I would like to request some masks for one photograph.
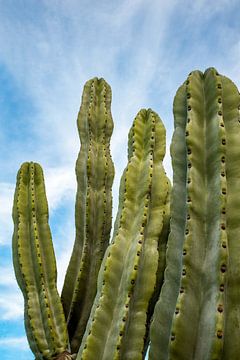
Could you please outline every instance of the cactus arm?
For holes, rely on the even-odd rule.
[[[240,166],[239,149],[240,115],[239,111],[240,107],[240,97],[237,87],[227,78],[222,76],[223,98],[223,116],[226,132],[226,147],[227,145],[226,162],[227,190],[227,200],[226,213],[228,245],[229,259],[227,275],[227,301],[224,309],[225,315],[224,347],[223,358],[225,360],[229,359],[236,360],[239,358],[240,350],[239,337],[240,317],[239,294],[240,272],[240,244],[238,240],[240,235],[239,226],[239,220],[240,198],[239,192],[240,184]]]
[[[130,309],[133,302],[135,292],[134,291],[140,269],[139,267],[143,253],[143,245],[145,242],[147,224],[150,214],[151,191],[153,174],[153,162],[155,142],[155,124],[158,120],[155,114],[150,110],[142,110],[138,114],[130,131],[129,136],[129,161],[121,182],[121,189],[124,199],[119,208],[120,215],[117,216],[118,228],[115,226],[115,235],[111,244],[107,250],[103,262],[98,279],[98,292],[94,302],[91,314],[81,346],[78,355],[77,359],[99,359],[116,359],[121,358],[121,352],[122,340],[127,327]],[[156,279],[157,261],[154,260],[156,268],[153,278]],[[142,346],[140,346],[140,357],[143,347],[143,338],[141,338]],[[136,358],[140,358],[138,353]],[[122,187],[123,182],[126,185]]]
[[[76,200],[76,238],[70,262],[65,279],[62,295],[62,299],[66,316],[68,320],[68,327],[72,351],[77,352],[82,338],[96,292],[97,278],[102,259],[109,241],[111,226],[112,200],[111,190],[114,174],[114,170],[110,152],[110,139],[113,128],[113,124],[110,107],[111,105],[111,90],[108,84],[102,79],[93,78],[86,83],[83,93],[82,102],[78,118],[78,126],[81,143],[81,147],[78,159],[76,165],[76,170],[78,185]]]
[[[174,312],[177,299],[177,295],[180,285],[180,272],[182,257],[182,252],[186,214],[186,160],[185,128],[186,124],[186,108],[185,85],[182,85],[177,92],[174,101],[174,109],[175,129],[171,145],[171,149],[173,172],[173,185],[171,199],[171,230],[167,244],[166,261],[167,266],[165,270],[164,279],[160,297],[155,307],[153,321],[150,330],[150,337],[151,343],[149,353],[149,358],[156,360],[168,358],[168,345],[171,328],[172,313]]]
[[[206,193],[206,182],[204,176],[204,147],[199,146],[204,138],[205,126],[205,113],[202,106],[204,97],[204,86],[201,72],[188,77],[186,88],[186,92],[191,96],[189,100],[187,98],[188,120],[185,130],[185,138],[187,150],[187,165],[186,174],[187,178],[186,215],[184,234],[183,248],[186,253],[182,259],[180,288],[179,289],[175,312],[178,313],[173,315],[169,347],[169,357],[172,359],[176,358],[183,359],[189,360],[194,357],[194,348],[197,335],[197,331],[200,311],[199,307],[201,295],[201,291],[202,275],[199,270],[205,248],[198,239],[194,238],[195,235],[204,240],[205,232],[205,213],[206,207],[205,203]],[[196,210],[193,208],[196,201],[199,205]],[[184,350],[179,349],[179,343],[183,341],[182,346]],[[194,217],[194,211],[198,212]],[[188,337],[191,331],[191,338]],[[192,322],[190,327],[190,318]]]
[[[159,286],[161,285],[159,277],[163,277],[165,261],[165,250],[168,233],[164,232],[164,222],[169,216],[169,210],[167,202],[170,188],[170,183],[166,176],[162,165],[162,161],[164,156],[165,130],[160,122],[156,117],[155,136],[155,148],[153,160],[153,172],[151,190],[151,198],[149,206],[149,216],[145,230],[145,238],[139,264],[139,272],[134,289],[132,302],[129,307],[129,315],[127,320],[126,329],[124,333],[119,356],[123,359],[141,359],[144,351],[144,346],[146,341],[148,326],[148,321],[149,303],[155,291],[157,280]],[[152,274],[156,274],[155,278]]]
[[[156,317],[153,323],[152,334],[152,351],[150,348],[150,359],[215,359],[221,357],[223,346],[223,336],[224,318],[223,314],[227,256],[226,246],[227,242],[225,213],[226,209],[226,179],[225,174],[226,136],[222,116],[222,91],[221,78],[214,69],[209,69],[203,74],[197,71],[191,73],[185,85],[185,96],[181,86],[175,100],[175,132],[172,143],[172,153],[175,176],[174,178],[171,231],[167,255],[166,284],[161,293],[159,303],[156,308]],[[181,203],[182,208],[181,212],[185,214],[181,227],[184,231],[179,242],[182,248],[177,270],[173,268],[174,257],[170,252],[175,236],[175,226],[179,224],[174,212],[177,206],[175,185],[180,183],[180,174],[176,165],[177,159],[186,173],[186,183],[182,182],[178,191],[182,192],[186,188],[185,204]],[[173,290],[177,292],[177,300],[174,308],[167,312],[165,308]],[[181,158],[174,150],[176,145],[181,141],[186,143],[186,149]],[[182,128],[185,133],[185,139],[176,134],[181,120]],[[181,99],[183,108],[179,117],[178,108]],[[161,327],[160,336],[156,335],[157,326]],[[174,288],[175,280],[174,275],[180,283]],[[169,270],[170,266],[173,272],[171,279]],[[181,117],[185,108],[185,118]],[[160,353],[154,355],[154,349]],[[165,325],[167,320],[167,332]]]
[[[24,295],[25,307],[25,322],[26,330],[30,346],[37,359],[49,359],[62,353],[68,348],[68,340],[66,326],[62,307],[56,286],[56,265],[54,253],[48,221],[48,210],[42,171],[40,165],[33,163],[24,163],[19,170],[17,178],[17,183],[14,200],[13,213],[14,226],[13,243],[13,259],[15,272],[18,283]]]
[[[187,253],[183,259],[181,285],[176,306],[177,312],[173,316],[170,345],[170,358],[188,359],[195,358],[200,359],[219,358],[222,350],[222,344],[223,318],[222,314],[217,312],[218,302],[222,302],[221,285],[225,278],[221,272],[221,266],[225,266],[224,253],[221,249],[221,242],[224,230],[220,230],[221,216],[221,204],[224,204],[226,196],[220,190],[226,187],[222,184],[225,180],[221,176],[221,158],[225,148],[220,146],[221,134],[225,130],[220,127],[221,116],[217,116],[221,106],[218,102],[221,90],[217,91],[217,77],[211,69],[202,76],[195,72],[189,77],[189,85],[187,85],[187,98],[188,114],[190,121],[186,128],[186,139],[188,158],[188,166],[187,175],[190,182],[187,187],[187,204],[188,208],[187,215],[190,219],[186,222],[184,248]]]

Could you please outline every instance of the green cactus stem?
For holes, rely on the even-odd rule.
[[[43,174],[40,164],[32,163],[23,163],[17,175],[17,182],[14,200],[13,211],[14,230],[13,239],[13,260],[16,278],[24,296],[25,312],[25,327],[30,347],[37,359],[52,359],[60,356],[67,359],[68,340],[67,329],[62,306],[57,290],[56,283],[56,264],[49,225],[48,224],[48,208],[45,190]]]
[[[173,193],[172,191],[170,234],[168,244],[165,278],[159,300],[155,308],[154,318],[151,328],[151,344],[149,358],[159,360],[171,359],[182,360],[218,360],[238,360],[240,352],[239,336],[240,318],[240,305],[238,291],[240,276],[239,268],[240,262],[239,224],[238,215],[240,207],[240,197],[237,192],[240,187],[240,159],[238,150],[240,133],[239,115],[240,97],[236,86],[228,79],[218,74],[215,69],[209,68],[204,74],[199,71],[192,72],[185,83],[179,88],[174,101],[174,109],[175,129],[171,146],[171,152],[173,168]]]
[[[67,320],[70,342],[72,351],[77,352],[79,348],[86,326],[97,289],[97,278],[99,270],[104,254],[109,242],[112,218],[112,195],[111,191],[114,175],[114,168],[110,153],[110,139],[113,129],[113,123],[111,113],[111,89],[104,79],[100,79],[94,78],[85,84],[82,98],[82,102],[78,117],[78,127],[81,143],[81,147],[76,165],[76,172],[78,185],[75,210],[76,233],[76,237],[72,254],[65,279],[62,295],[62,299],[65,315]]]
[[[143,358],[144,345],[146,336],[147,314],[149,303],[154,293],[159,265],[159,249],[165,249],[166,239],[161,236],[165,217],[168,217],[168,206],[167,202],[169,189],[169,183],[161,163],[165,153],[165,130],[157,114],[150,109],[139,112],[135,119],[129,134],[128,164],[121,179],[119,198],[119,207],[114,229],[113,239],[105,254],[98,278],[98,290],[77,359],[95,360],[132,359],[136,360]]]

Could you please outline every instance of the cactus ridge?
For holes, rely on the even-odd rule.
[[[81,147],[76,166],[76,172],[78,183],[78,187],[76,199],[76,238],[72,255],[66,276],[62,294],[62,298],[66,316],[68,320],[68,327],[72,351],[76,352],[78,350],[85,328],[96,292],[97,280],[97,275],[107,246],[109,242],[111,228],[112,196],[111,190],[114,174],[114,168],[110,153],[110,139],[113,128],[113,123],[111,113],[111,89],[104,79],[100,79],[94,78],[86,83],[83,91],[82,102],[78,118],[78,126],[81,143]]]
[[[166,258],[167,240],[169,235],[170,225],[170,203],[171,185],[170,180],[168,186],[169,186],[168,193],[167,197],[165,201],[166,203],[166,207],[163,211],[163,225],[161,233],[158,244],[158,252],[159,256],[158,261],[158,269],[156,274],[156,278],[155,289],[149,302],[147,313],[146,329],[146,333],[144,341],[144,352],[143,350],[144,359],[148,349],[150,338],[150,326],[152,322],[155,306],[158,300],[163,282],[164,278],[164,272],[166,264]]]
[[[226,226],[227,238],[226,249],[229,257],[226,270],[225,299],[225,303],[224,307],[225,317],[223,343],[223,360],[231,359],[238,360],[240,351],[239,337],[240,317],[239,294],[240,272],[240,245],[238,240],[240,231],[239,228],[239,219],[240,197],[239,193],[240,183],[240,166],[239,147],[240,125],[240,97],[239,92],[235,84],[229,79],[222,75],[222,87],[223,99],[222,103],[223,111],[223,117],[226,134],[226,158],[225,165],[226,171],[225,175],[227,182]]]
[[[30,346],[37,359],[49,359],[60,354],[66,350],[68,345],[67,331],[62,307],[56,286],[56,264],[48,221],[48,210],[42,171],[40,165],[33,163],[24,163],[18,172],[13,211],[14,228],[13,241],[13,258],[16,277],[24,296],[25,308],[25,326]]]
[[[187,117],[186,108],[185,85],[184,83],[178,90],[174,100],[174,124],[175,128],[170,149],[171,151],[173,171],[173,186],[171,194],[171,198],[170,209],[171,209],[170,232],[167,245],[166,260],[167,266],[164,273],[164,284],[163,284],[160,297],[155,307],[153,321],[150,330],[150,339],[151,341],[149,353],[149,358],[156,360],[168,358],[168,348],[169,336],[171,329],[171,324],[172,314],[175,308],[179,286],[180,270],[182,258],[183,236],[184,236],[186,205],[186,170],[187,165],[186,160],[185,129]],[[171,261],[171,266],[168,265]]]
[[[236,294],[236,287],[230,285],[230,279],[235,277],[230,270],[233,263],[234,255],[230,253],[230,235],[234,233],[231,227],[230,212],[232,208],[232,199],[229,194],[229,185],[238,182],[237,177],[233,177],[230,169],[237,169],[237,162],[228,161],[237,148],[236,134],[233,138],[233,130],[239,137],[239,109],[239,93],[230,80],[218,74],[215,69],[209,68],[204,74],[198,71],[192,72],[185,83],[179,88],[174,101],[174,110],[175,128],[171,148],[174,176],[171,208],[172,214],[170,234],[167,253],[167,267],[165,273],[165,279],[160,298],[156,306],[154,318],[151,329],[151,338],[150,359],[237,359],[236,343],[239,341],[231,335],[237,333],[237,326],[233,326],[233,318],[229,321],[230,294]],[[231,307],[239,325],[239,308],[233,300]],[[234,241],[234,254],[239,254],[239,248]],[[235,200],[239,207],[240,202],[235,193]],[[237,229],[234,238],[239,234]]]
[[[129,161],[121,179],[119,209],[115,224],[113,239],[106,252],[100,271],[98,279],[98,290],[77,359],[96,359],[96,354],[101,359],[132,358],[133,354],[136,359],[141,358],[144,345],[146,315],[149,300],[154,291],[158,261],[158,245],[159,237],[163,224],[163,211],[166,207],[167,192],[169,188],[168,181],[161,165],[165,150],[165,131],[157,115],[150,109],[140,111],[135,119],[129,134]],[[139,333],[140,337],[130,344],[127,334],[133,331]],[[149,286],[142,290],[137,282],[147,278]],[[156,184],[158,180],[162,180],[162,188],[160,192]],[[153,202],[156,194],[156,203],[160,198],[160,205]],[[151,263],[145,254],[151,254]],[[142,273],[143,268],[146,269],[146,274]]]

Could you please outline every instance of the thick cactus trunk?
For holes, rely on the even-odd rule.
[[[121,359],[142,359],[146,334],[147,313],[150,301],[154,293],[158,269],[163,269],[159,264],[159,249],[165,253],[166,238],[166,224],[163,226],[165,220],[169,214],[167,200],[170,185],[162,166],[162,161],[165,151],[165,130],[157,114],[150,110],[140,110],[129,133],[129,161],[121,179],[119,199],[119,208],[114,229],[113,240],[106,252],[98,278],[98,290],[77,359],[102,359],[106,360]],[[165,236],[161,236],[164,226]],[[163,261],[165,256],[161,253]]]
[[[76,165],[76,172],[78,185],[75,210],[76,233],[76,237],[72,254],[65,279],[62,295],[62,299],[65,313],[67,319],[70,342],[72,351],[77,352],[79,348],[85,329],[97,289],[97,279],[98,273],[104,254],[109,242],[112,218],[112,196],[111,191],[114,174],[114,168],[110,153],[110,139],[113,129],[113,123],[111,113],[111,89],[104,79],[100,79],[94,78],[85,84],[82,98],[82,102],[78,118],[78,126],[81,143],[81,147]]]
[[[168,245],[165,279],[160,298],[155,308],[154,320],[151,329],[151,338],[150,359],[203,360],[214,359],[235,360],[239,359],[240,347],[238,339],[240,323],[240,303],[238,295],[240,251],[238,215],[240,208],[240,198],[236,190],[240,188],[240,160],[238,148],[240,134],[239,113],[240,98],[237,89],[230,80],[220,75],[213,69],[209,69],[203,74],[198,71],[191,73],[185,83],[179,88],[174,101],[175,128],[171,148],[173,168],[173,189],[171,207],[171,230]]]
[[[25,323],[26,331],[30,347],[35,355],[37,359],[52,359],[61,354],[63,359],[63,352],[67,356],[68,341],[67,330],[63,310],[56,286],[56,264],[49,225],[48,224],[48,207],[45,192],[43,174],[40,165],[33,163],[24,163],[21,167],[18,173],[13,210],[14,230],[13,239],[13,260],[16,277],[24,296],[25,308]]]

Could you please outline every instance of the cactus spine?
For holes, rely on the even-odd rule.
[[[94,78],[85,84],[82,98],[82,102],[78,117],[78,126],[81,143],[81,147],[76,165],[76,172],[78,184],[75,209],[76,237],[74,246],[71,258],[67,272],[62,293],[62,298],[65,314],[68,324],[68,329],[72,351],[77,352],[81,341],[96,293],[97,285],[97,276],[106,248],[109,243],[112,216],[112,197],[111,190],[114,174],[114,168],[110,153],[110,139],[113,129],[113,123],[111,113],[111,89],[104,79],[100,79]]]
[[[119,207],[114,229],[113,240],[106,252],[100,271],[98,279],[98,290],[77,359],[103,359],[107,360],[118,359],[143,359],[144,339],[146,335],[146,327],[148,304],[154,292],[159,257],[158,248],[164,248],[167,239],[161,237],[163,226],[164,218],[168,216],[168,206],[167,202],[169,187],[169,183],[162,166],[162,161],[165,151],[165,130],[157,114],[150,110],[140,110],[135,120],[129,134],[128,164],[124,172],[121,180],[119,198]]]
[[[240,322],[240,308],[237,296],[239,280],[239,269],[240,247],[238,240],[239,228],[237,221],[237,214],[240,207],[240,197],[236,194],[240,184],[239,175],[240,164],[238,146],[240,132],[239,115],[240,96],[236,87],[229,79],[218,74],[215,69],[210,68],[203,74],[199,71],[192,72],[185,83],[179,88],[174,101],[174,110],[175,128],[171,148],[174,177],[171,207],[171,229],[168,244],[165,280],[159,300],[155,308],[154,320],[151,327],[151,338],[150,359],[207,360],[213,359],[234,360],[239,358],[240,348],[238,339]]]
[[[61,354],[63,359],[67,359],[68,340],[67,331],[63,310],[56,286],[56,265],[54,253],[48,221],[48,207],[45,192],[43,174],[40,165],[33,163],[24,163],[21,167],[18,173],[13,210],[14,230],[13,239],[13,259],[15,272],[18,283],[24,295],[25,309],[25,326],[30,346],[37,359],[51,359]]]

